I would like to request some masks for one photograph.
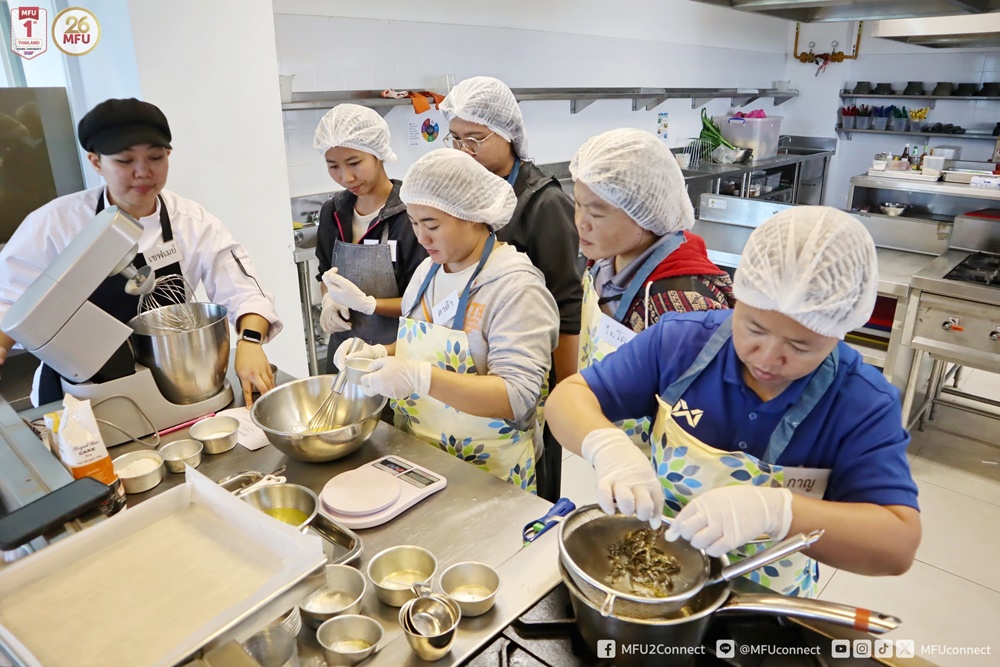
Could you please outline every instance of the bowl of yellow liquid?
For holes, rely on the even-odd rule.
[[[309,525],[318,512],[318,499],[314,492],[301,485],[285,483],[259,487],[242,496],[243,500],[271,517],[297,528],[302,529]]]

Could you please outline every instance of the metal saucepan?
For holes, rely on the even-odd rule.
[[[794,598],[773,594],[754,595],[733,593],[729,582],[723,581],[705,587],[685,605],[667,618],[651,620],[621,618],[602,614],[600,607],[584,596],[564,567],[560,563],[560,574],[569,591],[576,622],[586,646],[595,653],[600,640],[615,640],[619,645],[630,644],[684,646],[697,647],[702,645],[713,615],[717,613],[726,615],[749,614],[794,617],[825,621],[880,635],[901,625],[900,618],[873,611],[825,601]],[[690,664],[691,655],[679,653],[672,655],[619,655],[614,663],[620,667],[650,666],[671,667]],[[724,556],[712,560],[712,575],[718,575],[728,564],[728,559]]]
[[[560,560],[584,596],[599,606],[604,614],[639,619],[661,618],[681,608],[704,588],[718,582],[730,580],[804,549],[820,538],[822,530],[806,535],[796,535],[722,570],[715,576],[710,576],[710,560],[703,550],[696,549],[685,540],[666,542],[662,529],[656,536],[655,547],[677,560],[680,569],[672,578],[672,593],[662,597],[649,597],[629,591],[618,590],[608,583],[612,563],[607,556],[609,546],[625,537],[631,530],[648,529],[648,524],[633,516],[605,514],[596,504],[580,508],[566,517],[560,527],[559,538]]]

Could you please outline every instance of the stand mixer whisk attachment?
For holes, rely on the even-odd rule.
[[[170,274],[156,277],[152,289],[140,295],[137,314],[141,322],[149,328],[179,332],[191,331],[201,326],[196,309],[192,307],[194,290],[182,275]]]

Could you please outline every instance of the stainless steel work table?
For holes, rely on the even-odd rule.
[[[876,252],[878,263],[879,282],[878,293],[888,295],[905,298],[908,294],[912,277],[934,260],[936,256],[905,251],[882,248],[876,248]]]
[[[380,422],[374,434],[358,451],[346,458],[326,464],[307,464],[287,458],[271,445],[252,452],[240,446],[222,455],[204,456],[198,471],[217,481],[228,475],[250,469],[267,473],[284,462],[288,481],[306,486],[318,493],[331,477],[387,455],[399,455],[446,477],[448,486],[382,526],[356,530],[364,545],[359,568],[364,572],[370,558],[383,549],[400,544],[415,544],[428,549],[438,558],[438,574],[455,562],[472,560],[486,563],[498,569],[503,580],[495,608],[480,618],[463,619],[454,645],[448,656],[436,664],[456,664],[483,645],[558,583],[556,531],[551,530],[526,548],[522,546],[521,529],[525,524],[546,514],[551,504],[385,424]],[[380,603],[370,582],[361,612],[380,621],[385,633],[380,650],[364,664],[395,666],[422,663],[411,650],[398,623],[398,609]],[[129,496],[130,506],[184,482],[183,475],[167,473],[167,479],[148,493]],[[319,654],[314,632],[304,625],[299,640],[301,658]],[[114,457],[143,446],[132,443],[113,448]],[[165,437],[164,442],[187,437],[183,430]]]

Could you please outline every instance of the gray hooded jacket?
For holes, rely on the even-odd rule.
[[[482,375],[494,375],[504,380],[515,420],[514,425],[520,430],[526,430],[533,425],[542,385],[548,376],[553,350],[558,342],[559,316],[554,299],[546,287],[542,273],[532,265],[527,256],[508,244],[498,244],[471,288],[465,327],[477,372]],[[426,322],[424,310],[416,301],[416,296],[423,281],[432,266],[432,260],[427,258],[417,269],[402,298],[402,315]]]

